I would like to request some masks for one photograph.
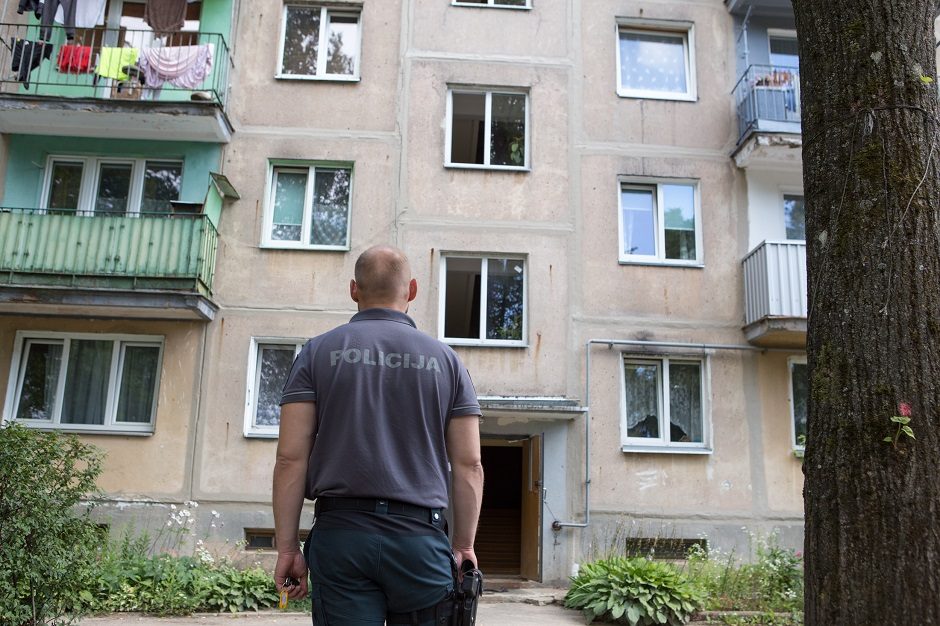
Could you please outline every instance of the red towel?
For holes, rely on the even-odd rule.
[[[62,45],[58,57],[57,64],[59,72],[68,73],[86,73],[91,71],[91,64],[92,48],[88,46],[72,45]]]

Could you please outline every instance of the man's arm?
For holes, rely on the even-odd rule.
[[[307,596],[307,567],[300,550],[298,532],[301,512],[304,500],[308,463],[316,429],[316,404],[311,402],[287,403],[281,407],[277,454],[273,477],[272,499],[275,524],[275,542],[278,554],[274,575],[274,579],[278,590],[282,589],[287,577],[293,577],[301,583],[290,589],[289,596],[293,599],[301,599]]]
[[[451,418],[448,423],[446,435],[446,447],[451,466],[453,479],[453,492],[452,496],[454,528],[452,542],[458,570],[465,559],[478,564],[473,548],[482,499],[484,476],[481,460],[479,421],[479,415],[468,415]]]

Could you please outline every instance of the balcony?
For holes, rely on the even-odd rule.
[[[746,256],[743,262],[745,286],[745,335],[750,343],[764,347],[805,348],[807,321],[807,276],[805,243],[792,241],[774,242],[767,241],[759,245]]]
[[[743,168],[753,165],[769,165],[777,168],[786,166],[801,167],[801,111],[799,68],[767,65],[751,65],[737,83],[733,91],[737,111],[739,131],[738,145],[734,154],[737,165]]]
[[[0,23],[0,69],[0,133],[213,142],[223,143],[231,140],[232,128],[225,111],[232,60],[222,34],[185,31],[157,37],[153,31],[99,28],[78,30],[73,41],[66,42],[64,27],[54,26],[44,33],[38,25]]]
[[[103,215],[89,215],[82,212],[15,209],[0,208],[0,313],[163,319],[212,320],[218,308],[210,299],[218,241],[217,231],[206,215],[166,213]]]
[[[755,17],[788,18],[792,19],[793,15],[791,0],[725,0],[725,3],[730,13],[742,17],[748,14]]]

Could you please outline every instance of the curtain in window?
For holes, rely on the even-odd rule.
[[[281,346],[259,346],[258,369],[258,386],[255,416],[255,426],[279,426],[280,407],[280,398],[283,387],[287,380],[294,358],[295,351],[294,346],[285,347]]]
[[[104,424],[104,420],[107,402],[113,345],[113,341],[72,340],[70,344],[61,422],[68,424]]]
[[[275,171],[275,190],[273,220],[272,239],[276,240],[301,241],[301,233],[307,182],[307,172]]]
[[[622,209],[623,255],[655,255],[655,241],[654,192],[650,189],[623,188],[621,202]]]
[[[315,173],[313,207],[313,220],[310,236],[310,243],[315,245],[345,246],[347,239],[350,173],[349,169],[323,169],[317,168]]]
[[[52,420],[55,410],[55,402],[61,365],[62,345],[30,342],[25,347],[26,360],[23,372],[19,400],[16,413],[16,419],[29,419]]]
[[[659,364],[642,364],[626,363],[625,368],[625,390],[627,430],[630,437],[659,438],[659,418],[657,382],[659,378]]]
[[[700,443],[704,441],[703,433],[701,393],[701,367],[699,363],[679,363],[672,360],[669,364],[669,374],[670,388],[669,392],[670,412],[670,440],[674,442],[693,442]]]
[[[149,423],[152,417],[154,393],[158,376],[159,348],[155,346],[126,346],[124,350],[124,356],[119,399],[116,418],[116,422]]]
[[[683,36],[664,33],[644,33],[624,31],[620,36],[621,83],[624,88],[636,90],[673,93],[686,93],[687,85],[684,40]]]

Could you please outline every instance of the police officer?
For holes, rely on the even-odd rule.
[[[417,330],[407,311],[418,289],[403,251],[387,245],[367,249],[357,260],[349,294],[360,310],[349,322],[307,342],[294,363],[282,395],[279,439],[274,473],[273,500],[278,556],[274,577],[278,589],[288,589],[291,599],[306,597],[309,566],[314,625],[382,625],[387,614],[410,614],[412,624],[440,623],[441,607],[453,588],[452,557],[458,567],[466,560],[477,563],[473,547],[483,488],[479,432],[480,407],[467,371],[452,348]],[[314,524],[305,547],[306,561],[299,548],[298,529],[303,497],[316,500]],[[453,530],[451,547],[444,532],[443,510],[448,502],[448,463],[452,473]]]

